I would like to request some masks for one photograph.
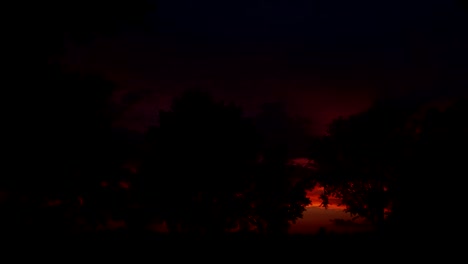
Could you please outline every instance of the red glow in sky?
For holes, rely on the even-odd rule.
[[[322,187],[317,187],[310,191],[308,191],[307,197],[313,202],[307,207],[311,207],[325,209],[321,204],[322,203],[319,196],[323,193],[324,188]],[[329,202],[328,209],[333,209],[342,210],[346,208],[344,205],[340,205],[340,200],[337,198],[333,197],[329,197]]]
[[[355,224],[346,226],[336,226],[331,220],[337,219],[350,220],[352,219],[351,215],[344,212],[345,206],[339,204],[339,200],[332,197],[328,198],[330,203],[327,209],[322,206],[319,196],[323,191],[323,187],[318,187],[308,192],[308,196],[313,203],[307,207],[303,214],[303,218],[298,220],[295,224],[292,225],[289,231],[292,234],[313,234],[319,232],[321,228],[325,228],[326,231],[331,231],[341,233],[345,232],[346,233],[370,230],[371,226],[364,223],[356,219]]]
[[[274,54],[225,54],[221,57],[212,55],[202,56],[187,56],[182,53],[167,54],[154,48],[156,43],[135,39],[102,39],[86,47],[69,46],[69,51],[64,58],[64,63],[71,69],[97,72],[117,83],[119,90],[114,96],[114,101],[119,104],[123,111],[117,125],[129,127],[138,131],[143,131],[156,121],[158,109],[167,109],[173,97],[181,94],[184,90],[198,87],[209,91],[216,99],[234,102],[242,107],[248,115],[256,115],[263,103],[279,101],[284,103],[291,114],[306,117],[312,121],[311,132],[323,134],[328,123],[338,116],[354,114],[369,107],[378,94],[375,85],[369,79],[367,71],[356,67],[349,69],[314,68],[307,71],[291,68],[289,58]]]

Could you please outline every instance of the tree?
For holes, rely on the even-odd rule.
[[[16,151],[9,154],[17,166],[10,175],[3,175],[1,185],[12,196],[10,202],[17,203],[18,210],[25,210],[29,212],[27,218],[12,220],[20,225],[38,226],[54,222],[55,226],[48,224],[50,228],[57,228],[66,221],[73,226],[74,216],[64,220],[66,214],[75,214],[78,207],[85,200],[87,205],[98,196],[100,182],[104,179],[104,175],[108,174],[122,163],[111,149],[114,145],[112,141],[110,107],[108,99],[113,89],[113,84],[96,76],[65,73],[58,69],[51,69],[42,78],[50,90],[44,90],[42,95],[35,104],[37,108],[28,113],[28,118],[21,121],[28,125],[28,130],[21,132],[20,136],[13,139],[17,147]],[[25,221],[32,222],[27,225]],[[94,215],[98,210],[93,210]],[[13,212],[11,216],[16,217]]]
[[[302,216],[305,206],[311,202],[305,195],[310,182],[301,169],[289,164],[291,153],[282,140],[288,137],[268,138],[259,127],[258,119],[251,120],[243,117],[241,110],[233,105],[215,102],[209,95],[198,91],[189,91],[174,100],[171,110],[160,112],[159,126],[153,129],[148,136],[148,151],[141,168],[136,190],[141,195],[139,199],[141,207],[138,213],[139,217],[134,220],[136,225],[153,220],[166,223],[170,231],[211,234],[218,234],[235,230],[248,232],[253,231],[264,233],[285,233],[291,222]],[[267,130],[279,135],[280,131]]]
[[[245,192],[250,188],[252,175],[258,152],[257,136],[250,121],[242,116],[242,112],[238,107],[215,102],[209,95],[198,91],[189,91],[174,100],[170,111],[160,111],[159,126],[153,129],[148,136],[149,151],[142,164],[138,187],[142,196],[140,201],[149,214],[166,222],[171,231],[180,232],[220,233],[237,227],[242,218],[247,217],[248,205],[245,200]]]
[[[365,112],[346,118],[335,119],[330,126],[327,135],[315,143],[314,150],[311,156],[318,164],[318,180],[324,188],[324,204],[327,205],[327,196],[333,195],[339,198],[346,207],[346,211],[354,215],[368,219],[376,226],[381,228],[384,222],[386,210],[392,210],[394,196],[398,195],[402,180],[401,176],[406,169],[409,155],[411,154],[414,143],[413,131],[409,121],[415,110],[413,106],[400,103],[388,102],[380,102]]]
[[[464,180],[467,170],[465,163],[467,156],[466,151],[468,147],[468,124],[467,120],[468,110],[468,104],[466,99],[461,99],[454,102],[445,109],[437,108],[432,108],[425,112],[420,123],[417,136],[418,140],[411,166],[408,166],[409,181],[405,182],[407,186],[401,194],[407,200],[418,201],[425,200],[429,202],[418,203],[418,211],[407,205],[402,207],[399,213],[400,218],[406,216],[412,221],[411,230],[421,235],[427,233],[426,227],[430,226],[434,235],[458,233],[464,226],[463,217],[459,211],[464,206],[465,196],[465,187]],[[430,216],[425,221],[425,225],[421,224],[418,217],[419,212],[427,212]],[[437,210],[441,210],[454,213],[450,216],[443,213],[438,213]]]
[[[304,156],[307,152],[307,144],[311,139],[309,129],[310,121],[300,116],[291,116],[287,111],[285,105],[280,102],[273,102],[262,105],[262,111],[255,118],[255,123],[258,133],[262,135],[262,139],[264,148],[282,146],[287,156],[285,158],[290,159]]]
[[[325,205],[329,194],[340,198],[351,214],[367,218],[380,228],[384,222],[384,211],[388,210],[389,215],[385,222],[387,227],[394,231],[400,231],[406,234],[427,237],[427,234],[440,234],[457,231],[451,227],[462,227],[461,216],[451,217],[444,214],[433,213],[438,207],[455,212],[462,206],[464,186],[462,182],[466,169],[464,165],[465,154],[468,144],[466,137],[468,133],[466,118],[468,111],[466,100],[458,100],[445,109],[435,108],[424,109],[423,105],[383,104],[377,105],[367,111],[346,119],[342,118],[335,120],[330,127],[329,134],[316,142],[311,157],[318,163],[318,181],[325,187],[324,200]]]
[[[259,162],[255,176],[253,188],[247,195],[252,202],[252,222],[256,227],[257,231],[264,234],[286,234],[291,223],[294,223],[298,218],[302,218],[306,206],[310,204],[310,200],[307,196],[306,191],[313,188],[313,182],[311,179],[311,171],[293,165],[286,159],[282,150],[273,150],[269,149],[268,153],[263,152],[263,159]]]
[[[110,121],[107,115],[108,105],[107,101],[114,85],[92,74],[72,73],[65,71],[59,63],[66,41],[89,41],[92,37],[117,31],[124,26],[141,19],[147,11],[147,1],[133,1],[124,4],[105,0],[93,1],[49,1],[21,3],[17,5],[12,3],[10,11],[15,19],[10,21],[11,26],[4,31],[5,45],[4,68],[7,69],[2,107],[4,105],[5,139],[14,143],[13,147],[3,149],[8,159],[5,163],[5,170],[12,173],[3,176],[2,186],[9,195],[8,204],[21,203],[10,208],[24,211],[24,217],[12,212],[13,222],[21,226],[30,216],[46,215],[35,211],[41,210],[46,200],[61,201],[62,205],[53,207],[69,210],[69,202],[65,207],[62,201],[72,199],[78,204],[77,195],[95,196],[99,186],[99,176],[109,172],[109,168],[114,162],[111,157],[110,146]],[[51,222],[51,217],[45,217],[44,222]],[[65,215],[62,211],[58,215]]]
[[[255,118],[255,123],[261,137],[261,159],[258,164],[258,170],[255,176],[255,186],[251,193],[256,215],[255,222],[258,230],[263,233],[281,234],[287,232],[290,223],[302,217],[303,212],[310,201],[306,196],[306,190],[313,188],[314,184],[311,179],[311,171],[291,164],[291,160],[301,156],[309,138],[306,120],[291,117],[281,103],[271,103],[263,105],[263,111]]]

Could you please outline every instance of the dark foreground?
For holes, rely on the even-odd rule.
[[[300,235],[264,236],[256,234],[233,234],[218,236],[189,236],[147,233],[132,233],[124,231],[114,231],[91,234],[72,235],[48,234],[21,234],[2,236],[3,252],[8,253],[15,252],[19,249],[24,250],[25,254],[18,254],[18,257],[26,257],[29,252],[37,252],[53,257],[63,256],[63,261],[68,262],[69,258],[93,258],[98,255],[107,259],[118,259],[128,256],[135,258],[149,258],[153,261],[162,258],[172,261],[193,261],[197,259],[224,261],[229,259],[274,261],[281,256],[285,255],[292,258],[312,257],[318,259],[324,258],[333,263],[340,259],[351,260],[357,257],[373,262],[377,260],[370,256],[380,256],[386,259],[409,253],[415,255],[421,247],[427,254],[439,252],[441,248],[437,245],[447,245],[448,242],[434,243],[437,239],[419,239],[399,234],[381,234],[371,233]],[[15,248],[11,252],[8,247]]]

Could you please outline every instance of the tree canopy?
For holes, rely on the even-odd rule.
[[[337,119],[331,124],[327,135],[315,142],[311,156],[317,163],[317,172],[318,182],[326,188],[323,197],[325,205],[330,194],[340,198],[347,211],[354,215],[368,219],[379,227],[387,222],[389,228],[397,228],[411,233],[422,232],[423,222],[433,226],[434,230],[441,230],[442,226],[448,228],[447,220],[435,215],[422,219],[422,210],[428,214],[436,208],[452,208],[454,204],[460,204],[461,199],[460,194],[461,175],[466,171],[461,162],[467,156],[462,153],[467,147],[466,132],[466,101],[460,100],[445,109],[432,108],[426,109],[420,105],[411,106],[402,104],[378,104],[366,111],[348,118]],[[437,174],[436,178],[430,177]]]
[[[260,232],[286,232],[290,222],[301,216],[305,206],[310,202],[305,195],[305,184],[292,176],[292,167],[288,165],[288,157],[285,149],[263,145],[263,135],[254,124],[253,120],[244,117],[240,109],[232,104],[218,103],[205,93],[197,91],[189,91],[174,100],[171,110],[160,112],[159,126],[153,129],[148,138],[149,149],[142,166],[139,182],[143,197],[140,198],[160,220],[166,222],[172,231],[186,232],[220,233],[229,230],[248,230],[255,229]]]

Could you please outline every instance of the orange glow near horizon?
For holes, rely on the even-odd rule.
[[[307,192],[307,197],[313,202],[305,208],[307,209],[303,213],[303,217],[297,220],[297,222],[291,226],[289,233],[294,234],[314,234],[318,232],[322,229],[329,231],[341,233],[350,233],[369,230],[373,227],[368,224],[362,219],[353,220],[353,218],[349,213],[345,212],[346,206],[344,205],[339,205],[340,199],[333,196],[329,197],[329,204],[327,208],[323,207],[320,195],[323,193],[324,187],[318,186]],[[337,219],[340,219],[344,221],[351,221],[352,224],[346,225],[336,225],[333,221]]]
[[[313,207],[322,209],[326,209],[322,204],[320,197],[324,190],[323,186],[317,186],[311,190],[307,191],[307,196],[312,202],[306,207]],[[291,165],[298,166],[314,170],[316,169],[316,164],[314,160],[307,158],[303,157],[301,158],[296,158],[291,160],[290,163]],[[328,209],[335,209],[344,210],[347,206],[340,205],[340,199],[330,195],[329,200]]]
[[[324,190],[324,188],[320,186],[318,186],[313,189],[307,192],[307,197],[311,200],[311,204],[306,207],[313,207],[322,209],[326,209],[322,204],[320,197]],[[343,210],[346,209],[346,205],[339,205],[340,201],[338,198],[331,196],[330,195],[329,200],[328,209],[339,209]]]

